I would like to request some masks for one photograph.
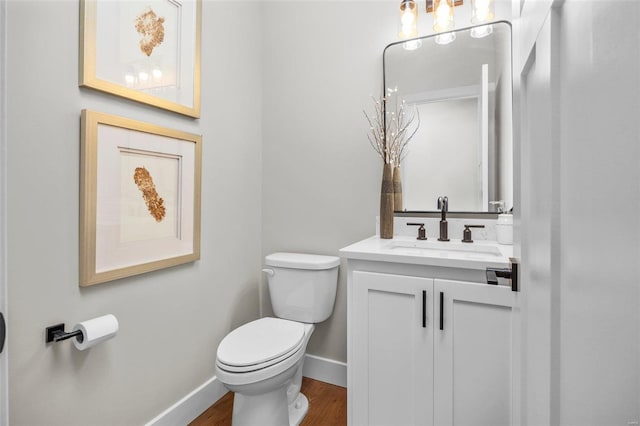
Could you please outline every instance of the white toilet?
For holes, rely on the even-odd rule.
[[[277,318],[263,318],[244,325],[230,332],[222,341],[217,349],[216,370],[217,378],[230,390],[235,392],[232,422],[233,426],[272,426],[299,425],[308,411],[308,400],[300,391],[304,358],[308,341],[314,329],[314,324],[326,320],[332,313],[336,294],[338,270],[340,262],[339,257],[291,253],[275,253],[265,257],[265,264],[273,310]]]

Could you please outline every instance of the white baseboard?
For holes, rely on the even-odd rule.
[[[144,426],[170,426],[187,425],[196,418],[228,392],[222,383],[214,376],[150,421]],[[339,386],[346,387],[347,381],[347,367],[345,363],[325,358],[306,354],[303,370],[303,376]]]
[[[163,412],[147,423],[145,426],[172,426],[187,425],[201,414],[228,392],[222,383],[214,376]]]
[[[345,363],[326,358],[307,354],[305,356],[305,360],[303,368],[303,376],[308,377],[313,379],[343,387],[347,387],[347,364]]]

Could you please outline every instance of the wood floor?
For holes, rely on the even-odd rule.
[[[309,400],[309,410],[304,420],[302,421],[301,426],[339,426],[347,424],[347,414],[346,389],[342,387],[303,377],[301,391]],[[233,393],[229,392],[192,422],[189,426],[230,426],[233,403]]]

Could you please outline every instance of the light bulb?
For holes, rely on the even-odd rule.
[[[133,85],[135,82],[135,78],[133,74],[127,73],[125,76],[125,81],[127,85]]]
[[[480,8],[476,10],[476,17],[478,20],[479,21],[483,21],[483,22],[487,20],[489,15],[489,11],[488,8]]]
[[[452,30],[454,27],[454,7],[453,0],[434,0],[434,10],[433,14],[434,18],[434,30],[439,32]]]
[[[152,70],[152,74],[154,79],[156,80],[160,80],[162,77],[162,72],[160,69],[156,68]]]
[[[401,18],[402,26],[404,27],[413,25],[414,21],[414,17],[413,14],[410,9],[406,10],[401,13]]]
[[[494,10],[493,0],[472,0],[472,15],[471,22],[475,24],[487,22],[491,21],[494,17]]]
[[[439,22],[443,22],[447,20],[450,12],[450,8],[447,4],[446,2],[442,3],[441,3],[436,12],[436,17]]]
[[[404,13],[402,18],[401,21],[401,36],[406,38],[411,37],[411,35],[413,31],[413,16],[409,13]]]
[[[140,81],[147,81],[149,79],[149,75],[148,73],[144,71],[140,71],[138,75]]]

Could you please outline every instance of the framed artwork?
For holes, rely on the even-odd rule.
[[[79,84],[84,86],[196,118],[200,117],[200,58],[201,0],[81,0]]]
[[[83,110],[81,120],[80,286],[88,286],[198,260],[200,254],[201,136],[98,112]]]

